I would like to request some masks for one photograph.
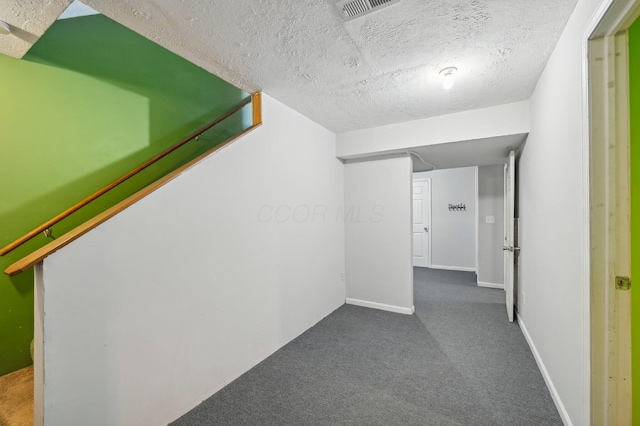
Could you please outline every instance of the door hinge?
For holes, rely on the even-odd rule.
[[[629,277],[623,276],[616,276],[615,279],[615,286],[617,290],[630,290],[631,286],[631,282]]]

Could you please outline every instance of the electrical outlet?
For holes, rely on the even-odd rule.
[[[525,303],[526,296],[524,292],[522,294],[522,305],[526,304]]]
[[[341,274],[341,278],[344,283],[346,280],[346,272],[342,272]]]
[[[487,224],[494,224],[495,222],[495,216],[486,216],[485,219]]]

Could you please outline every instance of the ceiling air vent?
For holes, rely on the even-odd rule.
[[[336,3],[337,6],[345,20],[352,20],[400,2],[402,0],[343,0]]]

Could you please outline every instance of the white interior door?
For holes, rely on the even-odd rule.
[[[515,154],[512,150],[505,168],[505,229],[503,250],[504,252],[505,277],[506,305],[508,318],[511,323],[514,319],[514,277],[515,259],[514,257],[515,251],[520,249],[515,247],[514,240],[515,230]]]
[[[413,265],[420,267],[431,267],[430,244],[430,230],[431,222],[430,218],[431,212],[431,182],[430,179],[423,181],[413,181]]]

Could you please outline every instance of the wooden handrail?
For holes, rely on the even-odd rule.
[[[3,256],[30,240],[42,232],[47,230],[64,219],[96,199],[168,155],[177,149],[194,139],[221,122],[234,114],[250,103],[253,103],[253,126],[257,123],[261,123],[261,93],[255,93],[241,102],[241,103],[213,121],[180,141],[176,144],[157,155],[89,196],[21,237],[17,239],[0,250],[0,256]],[[256,104],[258,111],[256,114]]]
[[[4,272],[8,275],[13,276],[25,271],[41,261],[56,251],[62,248],[135,203],[177,177],[185,171],[201,161],[208,156],[228,145],[260,126],[261,122],[254,120],[254,124],[250,127],[233,137],[218,145],[146,187],[131,196],[58,238],[9,266]]]
[[[261,92],[256,92],[251,95],[252,109],[253,123],[254,125],[262,123],[262,113],[261,96]]]

